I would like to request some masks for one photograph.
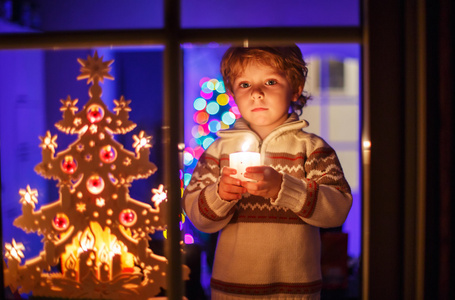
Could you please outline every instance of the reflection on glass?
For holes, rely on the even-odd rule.
[[[308,65],[309,72],[305,89],[310,94],[312,98],[304,109],[301,118],[309,121],[310,126],[304,130],[321,136],[336,150],[351,188],[354,199],[352,208],[347,220],[342,228],[342,232],[347,233],[348,239],[340,242],[347,249],[348,263],[353,272],[352,281],[359,280],[357,271],[361,247],[361,221],[359,133],[360,112],[359,91],[359,68],[360,48],[358,44],[328,45],[300,44],[300,48]],[[240,115],[233,99],[224,90],[220,92],[210,90],[210,97],[201,98],[201,93],[205,93],[205,83],[209,80],[221,82],[221,76],[219,72],[219,62],[228,45],[204,47],[197,47],[193,45],[184,48],[185,80],[185,161],[184,181],[187,185],[191,177],[192,171],[205,148],[216,138],[215,131],[211,130],[209,124],[216,122],[221,125],[214,129],[229,128]],[[195,242],[203,243],[210,238],[192,228],[186,228],[195,235]],[[219,104],[220,110],[210,114],[210,107],[216,104],[219,97],[230,98],[226,105]],[[200,114],[204,114],[208,118],[202,118]],[[356,294],[354,282],[353,289]]]
[[[40,0],[4,0],[0,2],[0,33],[5,32],[31,31],[38,32],[72,31],[91,30],[147,29],[159,28],[163,28],[163,0],[136,0],[132,3],[121,0],[112,0],[92,1],[88,0],[68,1]]]
[[[88,89],[86,80],[76,80],[82,68],[77,59],[85,60],[95,53],[95,49],[87,49],[52,51],[46,50],[24,50],[0,51],[0,105],[1,177],[2,247],[7,245],[10,252],[20,250],[22,263],[37,256],[44,248],[40,234],[29,234],[13,224],[24,212],[20,202],[37,211],[47,204],[52,204],[61,199],[68,200],[70,192],[65,187],[68,182],[56,186],[56,181],[49,178],[44,178],[35,173],[35,166],[40,165],[41,170],[54,169],[57,175],[53,178],[71,178],[71,184],[77,187],[71,197],[76,202],[73,212],[82,214],[91,207],[97,209],[89,217],[95,219],[105,214],[113,217],[104,219],[107,225],[121,222],[125,226],[133,226],[148,214],[144,207],[138,212],[137,221],[130,211],[121,212],[110,208],[115,201],[125,201],[125,195],[151,205],[152,189],[162,183],[162,147],[161,143],[162,109],[162,48],[154,47],[103,49],[96,49],[103,61],[116,60],[109,72],[116,80],[105,80],[100,88]],[[75,215],[67,212],[53,215],[46,219],[51,221],[52,228],[66,234],[66,230],[76,224]],[[146,180],[130,180],[122,170],[132,164],[132,173],[143,171],[145,179],[146,159],[157,164],[160,170]],[[155,253],[162,256],[164,235],[157,231],[152,240]],[[128,187],[128,193],[107,195],[112,185]],[[103,130],[111,120],[118,132],[113,136]],[[43,160],[40,147],[49,154],[54,163],[41,164]],[[90,163],[96,162],[93,167],[99,169],[95,172],[79,176]],[[100,104],[86,105],[95,96],[101,99],[108,107]],[[165,222],[165,218],[144,220],[148,229],[155,221]],[[126,116],[127,112],[131,121],[138,124],[137,128],[130,126]],[[143,153],[141,162],[134,161],[138,155],[136,151]],[[59,123],[59,132],[54,125],[63,120],[69,123]],[[80,131],[71,129],[86,124]],[[104,68],[100,68],[97,75],[103,75]],[[73,142],[83,137],[85,142]],[[63,270],[65,275],[77,275]],[[100,254],[103,247],[96,246]],[[61,264],[72,268],[74,264]],[[73,113],[79,113],[78,118],[74,117]],[[135,263],[131,260],[131,270]],[[133,167],[140,163],[141,168]],[[19,201],[22,195],[25,200]]]
[[[220,1],[204,0],[182,0],[182,28],[218,28],[259,27],[283,27],[306,26],[359,26],[360,6],[360,1],[356,0],[333,1],[331,0],[307,1],[282,0],[272,5],[262,0],[251,0],[247,1],[241,0]]]
[[[92,49],[57,51],[31,50],[0,51],[0,101],[2,186],[7,188],[2,189],[2,216],[4,241],[11,241],[12,237],[21,236],[23,232],[12,225],[14,218],[20,215],[20,206],[16,200],[18,190],[29,183],[40,191],[40,199],[57,200],[55,183],[44,179],[34,173],[33,168],[41,159],[37,146],[39,142],[37,137],[41,136],[61,118],[60,99],[66,99],[69,94],[84,104],[88,96],[85,83],[75,81],[80,69],[74,63],[78,57],[84,58],[93,53]],[[310,69],[305,89],[313,96],[301,116],[311,123],[307,130],[320,135],[334,147],[339,156],[354,197],[353,206],[342,231],[348,234],[348,251],[350,267],[354,270],[360,254],[361,202],[360,196],[359,119],[360,106],[359,97],[359,67],[360,45],[317,45],[301,44],[301,48]],[[228,45],[197,46],[184,47],[184,79],[185,147],[183,158],[185,170],[181,177],[186,184],[191,176],[191,170],[202,153],[216,137],[216,132],[231,126],[240,115],[233,99],[226,93],[219,71],[219,62]],[[159,171],[162,152],[161,145],[162,105],[162,48],[133,48],[97,49],[106,60],[115,59],[112,72],[116,81],[105,81],[102,96],[113,110],[112,99],[117,99],[122,94],[133,100],[131,104],[132,109],[130,118],[137,121],[139,127],[154,137],[150,160],[157,164]],[[150,181],[135,181],[129,192],[134,199],[150,199],[148,192],[160,182],[162,174],[158,171]],[[184,222],[185,240],[190,244],[210,243]],[[23,236],[27,242],[24,253],[28,257],[35,256],[32,252],[41,249],[40,237]],[[203,264],[201,286],[208,289],[209,264]],[[72,140],[59,137],[58,149],[65,149]],[[200,256],[201,261],[210,261],[210,252],[203,252]],[[76,167],[69,158],[67,167]],[[125,140],[130,141],[132,136],[124,136]],[[105,159],[111,159],[107,152]]]
[[[47,0],[2,0],[0,4],[0,32],[36,31],[43,32],[93,30],[156,29],[164,27],[164,0],[136,0],[132,3],[122,0],[79,0],[75,2]],[[331,0],[309,1],[281,0],[279,5],[268,5],[262,0],[245,1],[241,0],[222,1],[202,0],[181,0],[181,28],[224,28],[257,27],[354,26],[360,26],[360,0],[353,0],[335,1]],[[252,17],[252,11],[255,16],[261,17]]]

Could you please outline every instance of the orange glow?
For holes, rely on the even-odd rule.
[[[119,266],[122,272],[126,272],[133,269],[134,265],[134,258],[133,254],[129,253],[127,247],[112,234],[110,228],[106,227],[103,229],[99,223],[95,222],[91,222],[89,227],[75,237],[71,243],[65,247],[65,252],[62,256],[62,273],[67,275],[67,271],[73,271],[80,272],[79,267],[76,262],[81,253],[90,250],[95,251],[96,257],[95,266],[99,266],[103,263],[107,264],[112,270],[113,260],[115,255],[120,256]]]

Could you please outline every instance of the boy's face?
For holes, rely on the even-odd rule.
[[[248,64],[243,72],[233,82],[233,92],[236,103],[242,116],[250,125],[251,129],[264,138],[275,128],[284,123],[287,118],[291,101],[295,101],[299,98],[299,93],[295,93],[286,77],[285,73],[272,67],[254,62]]]

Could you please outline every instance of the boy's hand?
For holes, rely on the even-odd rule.
[[[281,188],[282,180],[282,174],[277,171],[271,167],[267,166],[255,166],[246,168],[246,173],[243,175],[247,178],[255,180],[257,182],[252,182],[246,181],[242,182],[242,186],[246,188],[248,193],[266,198],[271,198],[276,199]]]
[[[222,170],[220,181],[218,187],[218,193],[221,198],[226,201],[229,201],[241,199],[242,194],[246,192],[245,188],[241,186],[241,180],[237,179],[230,176],[236,174],[236,170],[225,166]]]

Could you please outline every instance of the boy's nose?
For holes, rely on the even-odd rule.
[[[264,97],[264,95],[261,89],[259,88],[253,88],[251,94],[251,96],[252,100],[256,100],[263,99]]]

